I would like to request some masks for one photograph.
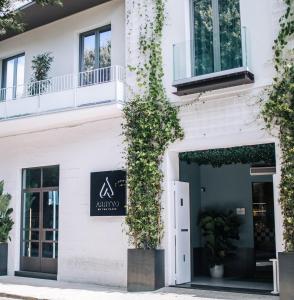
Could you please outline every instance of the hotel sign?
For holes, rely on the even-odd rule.
[[[116,170],[118,171],[95,172],[91,174],[91,183],[90,216],[124,216],[126,213],[126,172],[122,170]]]

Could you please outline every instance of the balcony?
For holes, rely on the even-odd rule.
[[[110,66],[112,67],[102,68],[76,74],[69,74],[51,78],[46,80],[35,82],[29,82],[21,86],[4,88],[0,90],[0,121],[39,115],[51,114],[56,112],[69,111],[85,108],[101,106],[112,104],[121,104],[124,100],[124,69],[119,66]]]
[[[254,82],[254,76],[251,72],[248,47],[247,32],[246,27],[242,27],[241,30],[234,32],[234,37],[231,32],[227,33],[222,33],[212,38],[212,34],[205,32],[206,36],[189,41],[173,45],[174,79],[173,85],[177,90],[175,94],[181,96],[186,95],[230,87]],[[222,34],[232,35],[224,38]]]

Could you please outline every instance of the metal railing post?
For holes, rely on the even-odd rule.
[[[80,73],[78,73],[75,77],[73,74],[73,80],[74,96],[74,106],[76,109],[77,105],[77,90],[79,83]]]

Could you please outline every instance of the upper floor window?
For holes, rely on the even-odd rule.
[[[111,65],[111,29],[110,25],[101,28],[84,33],[80,35],[80,70],[81,72],[94,70],[99,68],[110,67]]]
[[[237,68],[242,66],[242,46],[241,33],[240,10],[239,0],[192,0],[193,39],[194,41],[192,48],[194,48],[192,55],[193,59],[192,68],[193,76],[196,76]]]
[[[12,99],[16,98],[21,95],[24,89],[24,71],[25,57],[24,53],[19,55],[15,56],[3,60],[2,69],[2,89],[3,87],[1,98],[8,99]]]

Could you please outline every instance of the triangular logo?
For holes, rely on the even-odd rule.
[[[114,195],[114,193],[112,188],[109,182],[108,177],[106,177],[105,181],[102,186],[99,194],[100,198],[103,199],[104,197],[108,197],[110,200]]]

